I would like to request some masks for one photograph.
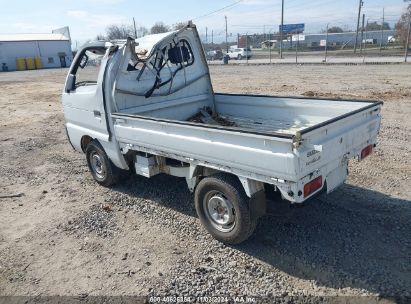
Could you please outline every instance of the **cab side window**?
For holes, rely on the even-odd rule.
[[[78,63],[77,70],[75,75],[76,75],[75,87],[93,85],[97,84],[97,81],[102,60],[104,56],[105,49],[89,49],[84,52]]]

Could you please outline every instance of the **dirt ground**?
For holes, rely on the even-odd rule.
[[[66,137],[60,96],[67,69],[0,73],[0,295],[68,295],[72,296],[113,295],[186,295],[193,296],[216,295],[286,296],[377,295],[388,298],[411,295],[411,160],[411,65],[341,66],[280,66],[211,66],[211,74],[215,91],[220,92],[375,99],[384,100],[382,127],[376,152],[360,163],[351,161],[348,182],[327,197],[318,199],[303,208],[280,208],[262,219],[253,237],[241,246],[228,247],[213,240],[200,225],[184,180],[161,175],[151,179],[136,176],[111,189],[100,187],[91,178],[83,155],[73,151]]]

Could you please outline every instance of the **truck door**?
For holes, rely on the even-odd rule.
[[[107,126],[103,97],[103,90],[102,86],[108,55],[106,47],[89,47],[82,49],[73,62],[68,76],[63,94],[63,104],[67,130],[72,144],[77,150],[81,150],[81,140],[82,136],[87,135],[105,142],[109,141],[109,132]]]

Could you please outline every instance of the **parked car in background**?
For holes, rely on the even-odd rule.
[[[207,60],[212,60],[210,61],[217,60],[222,60],[224,55],[223,56],[223,52],[220,50],[211,50],[206,52],[206,56]]]
[[[244,58],[250,59],[252,55],[252,52],[250,48],[232,48],[231,50],[230,48],[227,54],[228,54],[230,59],[236,59],[240,60]]]

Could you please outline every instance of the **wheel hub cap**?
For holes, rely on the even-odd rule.
[[[234,208],[231,202],[225,197],[224,197],[222,193],[214,192],[216,193],[211,193],[205,197],[205,211],[206,215],[209,219],[212,225],[219,230],[225,232],[230,231],[234,227],[235,221],[235,217]]]
[[[91,157],[91,165],[93,170],[97,176],[98,178],[103,179],[105,176],[105,172],[100,155],[96,153],[93,153]]]

